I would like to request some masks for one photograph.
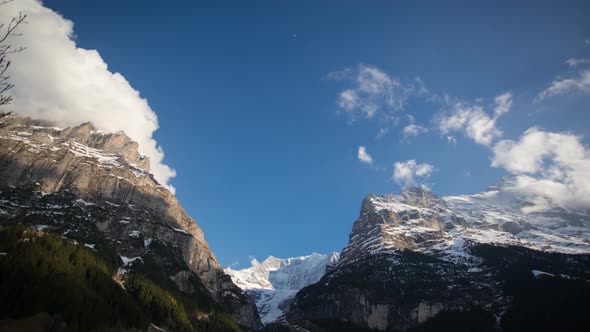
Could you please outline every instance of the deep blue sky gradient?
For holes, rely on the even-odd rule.
[[[251,255],[263,260],[266,256],[289,257],[318,252],[340,251],[345,244],[363,198],[370,193],[397,193],[400,187],[391,180],[393,162],[411,159],[436,165],[437,170],[430,179],[433,191],[440,195],[472,193],[485,189],[507,173],[490,167],[490,150],[458,134],[458,145],[449,144],[436,130],[406,142],[400,139],[401,126],[393,128],[381,141],[374,138],[383,125],[376,120],[351,122],[337,111],[337,94],[351,84],[327,79],[328,73],[366,63],[406,82],[420,76],[430,91],[470,101],[480,98],[489,104],[497,94],[512,90],[515,107],[497,123],[506,138],[516,139],[525,129],[536,125],[551,131],[568,131],[588,136],[590,121],[587,95],[552,99],[536,105],[532,100],[555,76],[569,72],[564,60],[590,56],[590,48],[583,42],[590,37],[590,1],[464,1],[460,2],[434,1],[245,1],[205,3],[194,1],[48,1],[44,3],[74,22],[78,47],[98,50],[112,72],[121,72],[135,89],[139,90],[158,115],[160,127],[155,136],[166,153],[165,162],[178,172],[173,181],[179,200],[205,231],[206,239],[224,267],[236,262],[245,267]],[[420,125],[431,126],[430,120],[440,110],[432,104],[411,99],[406,109]],[[365,145],[375,160],[374,168],[359,162],[356,156],[358,145]]]

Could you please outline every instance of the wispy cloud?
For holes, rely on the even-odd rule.
[[[337,103],[340,111],[349,115],[354,120],[360,118],[373,118],[380,114],[381,119],[391,120],[395,118],[394,114],[399,111],[403,110],[408,98],[413,95],[423,94],[428,92],[420,78],[416,78],[414,82],[407,84],[402,83],[399,79],[393,77],[376,67],[362,64],[355,69],[349,68],[327,74],[328,79],[353,82],[353,86],[341,91],[338,96]]]
[[[549,97],[571,93],[576,92],[590,93],[590,70],[585,69],[578,72],[573,76],[567,78],[554,80],[550,83],[548,88],[539,93],[535,99],[535,102],[540,102]]]
[[[358,148],[358,152],[357,156],[360,161],[367,164],[371,165],[373,164],[373,160],[372,156],[368,153],[365,146],[361,146]]]
[[[380,140],[381,139],[388,133],[389,129],[390,128],[380,128],[378,132],[375,137],[376,140]]]
[[[404,138],[415,137],[421,134],[427,133],[429,129],[425,127],[418,125],[412,123],[404,127],[403,132],[403,134]]]
[[[452,136],[446,134],[453,132],[462,132],[468,137],[474,140],[476,143],[488,146],[496,139],[502,137],[502,133],[496,126],[497,119],[502,115],[510,111],[512,104],[512,94],[508,92],[495,97],[494,109],[493,116],[488,115],[484,110],[484,106],[477,104],[471,104],[460,101],[455,101],[449,102],[451,108],[449,112],[435,117],[434,121],[443,135],[447,135],[448,142],[456,142]]]
[[[401,186],[405,187],[410,186],[416,186],[420,183],[418,182],[426,179],[430,177],[430,176],[434,170],[434,166],[430,164],[425,163],[419,164],[414,160],[406,160],[408,161],[398,162],[394,163],[394,170],[392,178],[395,182]],[[419,184],[423,186],[427,186],[424,182]]]
[[[575,67],[581,65],[590,64],[590,59],[571,58],[565,61],[566,64],[571,67]]]

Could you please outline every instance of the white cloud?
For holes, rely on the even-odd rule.
[[[371,155],[367,153],[366,148],[365,146],[360,146],[358,149],[358,159],[362,162],[371,165],[373,164],[373,159]]]
[[[566,64],[571,67],[574,67],[579,65],[590,64],[590,59],[581,59],[571,58],[567,60],[566,59]]]
[[[578,91],[586,93],[590,93],[590,70],[582,70],[574,76],[568,78],[555,80],[551,82],[548,88],[543,91],[539,93],[535,99],[536,102],[540,102],[546,98]]]
[[[175,171],[163,163],[164,153],[152,136],[158,127],[158,117],[148,104],[120,73],[112,73],[98,52],[77,47],[74,37],[73,23],[35,0],[20,0],[2,6],[0,13],[0,22],[7,22],[20,11],[28,15],[28,23],[19,28],[22,34],[17,43],[27,47],[26,51],[14,57],[10,75],[15,87],[11,92],[15,100],[12,107],[16,114],[54,121],[61,126],[70,126],[89,121],[99,128],[108,131],[123,131],[139,144],[140,152],[151,157],[151,170],[156,179],[173,190],[169,183],[170,179],[175,176]]]
[[[412,123],[403,128],[403,135],[405,138],[418,136],[419,135],[428,132],[428,128],[418,125]]]
[[[385,117],[391,117],[391,114],[402,109],[406,101],[410,95],[417,94],[426,93],[427,91],[421,80],[416,79],[416,84],[403,85],[399,80],[391,77],[377,67],[364,65],[360,64],[355,71],[349,68],[339,71],[333,72],[328,74],[328,79],[340,80],[351,79],[354,83],[354,87],[343,90],[339,95],[337,103],[341,110],[354,118],[371,118],[380,113]]]
[[[526,209],[530,211],[541,210],[554,205],[569,209],[585,209],[590,208],[590,150],[582,144],[580,137],[569,133],[556,133],[546,132],[534,127],[524,132],[518,141],[504,140],[497,143],[493,148],[494,155],[492,161],[492,167],[502,167],[514,175],[514,182],[504,190],[527,196],[535,205]]]
[[[452,102],[452,109],[450,113],[440,116],[435,120],[441,133],[444,135],[457,131],[462,131],[467,136],[473,139],[476,143],[488,146],[496,139],[502,137],[502,132],[496,128],[496,120],[503,114],[508,112],[512,105],[512,94],[509,92],[495,97],[494,115],[492,118],[486,113],[481,105],[471,105],[461,102]]]
[[[434,170],[433,166],[429,164],[417,164],[415,160],[406,160],[408,161],[394,163],[394,167],[393,180],[400,185],[405,187],[410,186],[416,186],[417,182],[416,178],[421,178],[425,179],[429,177]]]
[[[446,136],[447,142],[449,143],[456,144],[457,142],[456,138],[452,136],[448,135],[450,136]]]

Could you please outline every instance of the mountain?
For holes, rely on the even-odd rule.
[[[200,310],[190,316],[196,326],[205,320],[211,322],[214,312],[226,313],[241,326],[254,329],[261,325],[254,302],[238,288],[224,272],[208,246],[201,228],[190,218],[170,191],[158,183],[150,173],[149,159],[138,152],[138,145],[122,132],[108,133],[97,130],[92,124],[86,123],[70,128],[57,128],[48,123],[17,117],[5,117],[0,127],[0,226],[7,227],[13,225],[23,225],[42,233],[56,234],[84,246],[108,260],[114,257],[118,268],[113,278],[125,285],[125,281],[139,275],[146,277],[164,290],[173,294]]]
[[[289,324],[313,331],[352,330],[424,331],[453,330],[518,331],[583,330],[590,322],[581,309],[590,305],[590,220],[588,211],[569,211],[555,207],[546,211],[526,210],[533,204],[506,192],[500,186],[475,195],[439,197],[421,188],[407,188],[399,195],[370,195],[363,201],[359,218],[354,222],[348,245],[342,250],[339,262],[316,283],[298,291],[286,314]]]
[[[238,286],[255,299],[263,323],[267,324],[283,318],[284,310],[298,291],[302,288],[318,281],[325,273],[327,267],[334,265],[338,262],[339,253],[321,254],[313,253],[312,255],[283,259],[270,256],[261,263],[254,258],[251,262],[251,267],[239,270],[234,270],[230,267],[224,270]]]
[[[537,212],[523,213],[523,209],[531,204],[501,190],[496,189],[473,195],[438,197],[431,192],[420,188],[405,188],[400,195],[369,196],[363,201],[360,218],[354,223],[349,243],[342,251],[342,263],[354,260],[367,253],[373,254],[404,249],[428,254],[451,262],[471,260],[466,245],[471,242],[520,246],[543,251],[567,253],[590,253],[590,211],[573,212],[558,208]]]

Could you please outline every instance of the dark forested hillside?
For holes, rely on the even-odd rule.
[[[0,229],[0,292],[3,296],[0,306],[0,318],[22,319],[44,312],[58,318],[54,327],[68,331],[92,331],[110,328],[146,330],[151,323],[177,331],[240,331],[239,327],[210,297],[203,289],[193,296],[182,295],[173,289],[153,281],[157,276],[157,270],[125,273],[118,271],[116,257],[109,252],[98,252],[74,241],[52,234],[21,226],[11,226]]]

